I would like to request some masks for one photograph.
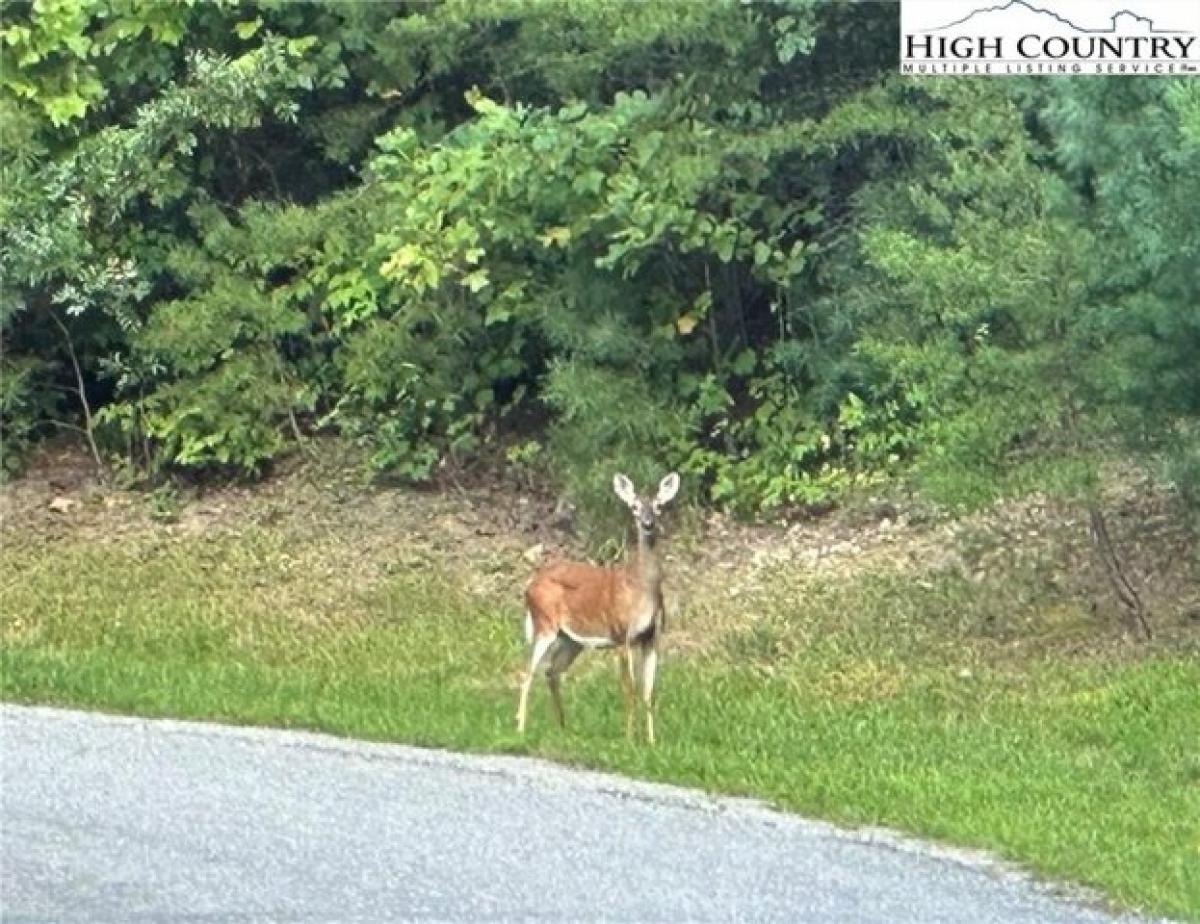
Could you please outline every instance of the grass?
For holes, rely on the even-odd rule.
[[[552,727],[544,684],[535,688],[529,734],[522,740],[512,726],[522,651],[516,605],[470,591],[456,575],[419,558],[373,581],[345,573],[331,594],[329,545],[321,547],[325,572],[307,559],[302,539],[268,525],[173,540],[138,537],[121,542],[29,539],[5,544],[0,693],[6,700],[323,730],[344,735],[469,750],[529,753],[646,778],[765,798],[778,805],[850,824],[881,824],[967,846],[987,848],[1045,875],[1093,886],[1121,905],[1200,921],[1200,662],[1186,651],[1163,649],[1141,654],[1070,656],[1055,648],[1022,646],[1022,638],[1053,638],[1080,619],[1068,599],[1012,607],[1003,595],[947,576],[919,584],[886,576],[801,586],[781,570],[753,603],[756,620],[696,652],[666,658],[660,679],[659,746],[652,749],[623,739],[619,690],[612,659],[589,655],[571,673],[565,693],[570,729]]]

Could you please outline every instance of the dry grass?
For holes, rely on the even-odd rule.
[[[912,624],[910,656],[939,641],[975,647],[971,657],[1023,656],[1025,645],[1060,654],[1119,653],[1125,646],[1116,608],[1090,550],[1083,511],[1037,495],[961,518],[868,498],[826,517],[768,526],[748,526],[718,514],[682,516],[665,542],[672,647],[691,655],[737,649],[739,638],[787,637],[790,650],[824,637],[860,632],[853,613],[892,611],[897,624]],[[85,457],[72,447],[51,447],[36,460],[27,477],[0,489],[0,541],[9,550],[64,541],[120,547],[116,554],[131,559],[166,556],[192,538],[244,537],[250,554],[233,582],[247,612],[292,613],[297,624],[369,625],[374,594],[396,573],[441,574],[469,596],[519,612],[521,588],[534,567],[553,557],[585,557],[580,541],[555,516],[553,498],[531,496],[499,483],[436,492],[366,486],[348,471],[331,443],[323,457],[257,485],[234,485],[169,493],[165,505],[142,492],[114,490],[92,477]],[[1200,569],[1194,537],[1169,493],[1125,471],[1111,481],[1106,506],[1130,576],[1143,590],[1162,646],[1194,646],[1200,621]],[[209,571],[217,595],[231,563],[214,560]],[[946,633],[957,609],[961,611],[959,633]]]

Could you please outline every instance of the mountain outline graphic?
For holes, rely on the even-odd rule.
[[[1147,25],[1150,32],[1157,34],[1186,34],[1186,30],[1159,29],[1155,27],[1153,20],[1127,9],[1122,9],[1111,15],[1109,28],[1093,29],[1081,26],[1051,10],[1031,4],[1025,0],[1009,0],[1005,3],[976,9],[959,19],[941,26],[920,30],[925,33],[945,31],[964,24],[977,16],[1019,8],[1038,15],[1048,16],[1079,33],[1088,34],[1114,34],[1117,30],[1116,23],[1121,16],[1128,16]]]

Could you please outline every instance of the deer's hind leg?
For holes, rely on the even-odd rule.
[[[556,645],[550,655],[550,662],[546,671],[546,678],[550,690],[552,707],[560,727],[565,728],[565,716],[561,699],[561,677],[580,653],[582,646],[570,638],[560,634]]]
[[[548,633],[541,635],[534,636],[531,643],[530,654],[530,663],[521,685],[516,720],[519,733],[524,731],[527,711],[527,703],[531,685],[538,665],[557,639],[557,633]]]

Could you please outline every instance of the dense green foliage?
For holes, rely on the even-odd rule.
[[[548,468],[583,502],[615,460],[637,475],[672,464],[709,500],[748,512],[828,498],[846,487],[913,464],[946,497],[968,501],[1030,478],[1086,479],[1089,454],[1120,440],[1170,464],[1182,490],[1199,490],[1200,226],[1200,93],[1192,80],[916,80],[895,74],[896,8],[883,4],[495,0],[430,3],[283,2],[161,3],[154,0],[38,0],[6,4],[1,82],[0,249],[5,354],[0,403],[8,467],[54,422],[89,430],[101,452],[143,471],[258,472],[308,432],[338,432],[363,442],[375,467],[415,481],[484,456]]]

